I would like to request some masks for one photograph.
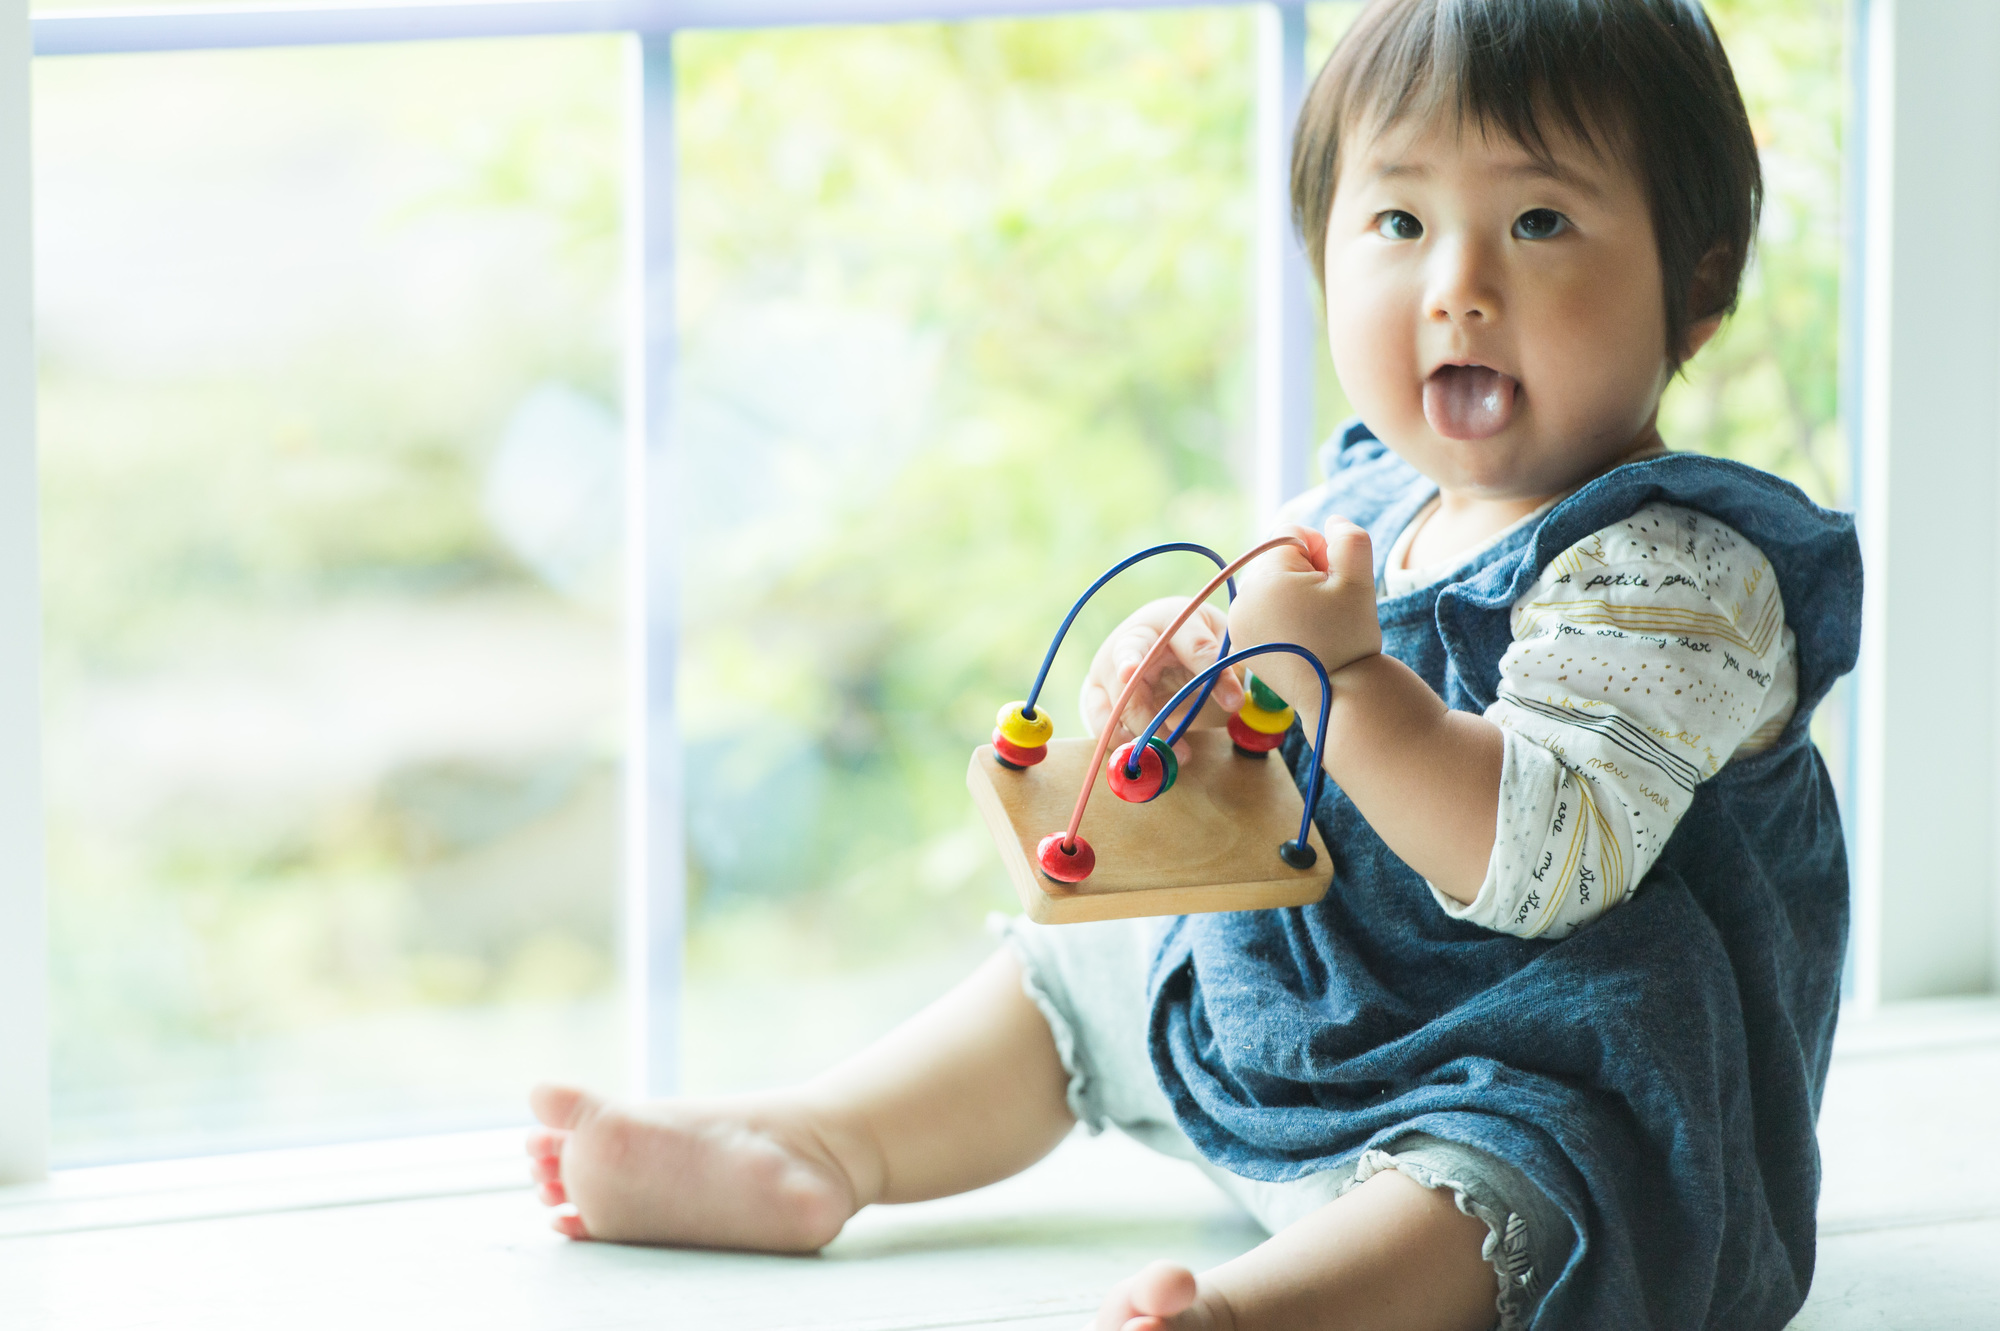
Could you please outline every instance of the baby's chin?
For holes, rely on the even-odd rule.
[[[1440,436],[1420,415],[1394,438],[1384,435],[1384,442],[1410,465],[1451,494],[1487,500],[1532,499],[1566,488],[1567,472],[1573,469],[1542,439],[1524,413],[1518,413],[1505,429],[1483,438],[1463,439]],[[1577,468],[1579,480],[1585,472]]]
[[[1402,413],[1392,430],[1380,433],[1384,443],[1426,477],[1451,494],[1484,501],[1541,500],[1573,489],[1612,465],[1634,446],[1629,443],[1579,444],[1572,433],[1556,439],[1523,394],[1505,427],[1483,438],[1464,439],[1444,436],[1433,430],[1419,409]],[[1608,437],[1624,435],[1614,428],[1603,432]]]

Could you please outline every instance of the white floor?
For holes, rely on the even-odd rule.
[[[570,1245],[547,1231],[523,1186],[512,1134],[71,1173],[39,1188],[0,1190],[0,1326],[12,1331],[88,1328],[364,1328],[503,1328],[900,1331],[994,1326],[1016,1331],[1074,1331],[1108,1283],[1156,1256],[1208,1265],[1252,1245],[1260,1235],[1196,1172],[1116,1138],[1075,1139],[1021,1178],[967,1197],[864,1214],[821,1257],[800,1259]],[[1799,1331],[2000,1327],[2000,1003],[1935,1006],[1845,1028],[1821,1125],[1827,1164],[1818,1278]]]

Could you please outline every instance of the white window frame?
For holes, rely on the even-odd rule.
[[[1047,16],[1077,12],[1195,7],[1195,0],[510,0],[327,7],[256,7],[26,15],[24,0],[0,24],[0,298],[0,413],[0,1184],[40,1179],[47,1171],[49,1116],[46,924],[39,763],[39,595],[36,536],[28,133],[30,29],[34,57],[605,33],[629,33],[625,414],[627,431],[627,732],[623,888],[623,979],[628,1010],[630,1087],[636,1094],[670,1092],[677,1076],[684,912],[681,764],[675,702],[679,625],[677,539],[666,523],[677,455],[669,424],[676,363],[674,33],[680,30]],[[1305,83],[1306,5],[1257,0],[1258,107],[1255,122],[1256,500],[1266,515],[1305,485],[1312,438],[1313,299],[1309,269],[1289,227],[1289,141]],[[1246,0],[1205,0],[1206,7],[1234,6]]]
[[[2000,299],[2000,249],[1991,242],[2000,204],[2000,6],[1956,0],[1852,0],[1856,32],[1850,217],[1848,417],[1860,426],[1858,497],[1866,576],[1853,803],[1856,881],[1855,997],[1864,1005],[1991,991],[2000,985],[2000,745],[2000,705],[2000,595],[1994,588],[2000,530],[2000,330],[1990,313]]]
[[[38,1177],[45,1171],[48,1124],[48,1052],[46,927],[40,787],[40,614],[35,433],[35,362],[32,335],[31,211],[29,189],[29,31],[24,2],[0,20],[0,216],[0,418],[0,1183]]]

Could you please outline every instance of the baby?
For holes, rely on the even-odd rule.
[[[1207,1169],[1273,1233],[1261,1247],[1203,1274],[1158,1262],[1109,1292],[1098,1331],[1198,1328],[1783,1327],[1812,1278],[1818,1163],[1813,1131],[1837,1008],[1848,880],[1830,781],[1806,733],[1812,711],[1857,653],[1860,562],[1851,524],[1762,472],[1665,449],[1654,426],[1662,390],[1733,306],[1761,200],[1756,147],[1725,54],[1695,0],[1377,0],[1317,78],[1299,122],[1293,176],[1296,217],[1324,285],[1331,354],[1359,416],[1328,446],[1327,480],[1286,514],[1308,548],[1275,550],[1246,568],[1233,606],[1195,615],[1124,717],[1109,706],[1179,603],[1146,606],[1100,647],[1083,693],[1085,723],[1129,731],[1220,644],[1302,643],[1332,672],[1326,791],[1315,815],[1333,859],[1333,890],[1315,907],[1045,929],[1015,920],[999,953],[957,989],[871,1049],[797,1090],[725,1100],[611,1105],[569,1088],[538,1088],[532,1170],[571,1237],[796,1251],[824,1246],[859,1208],[975,1189],[1029,1166],[1074,1127],[1111,1125]],[[1311,719],[1321,700],[1308,666],[1281,654],[1262,658],[1264,681]],[[1242,701],[1245,681],[1226,678],[1201,723],[1217,724]],[[1297,727],[1282,750],[1303,785],[1312,758]]]

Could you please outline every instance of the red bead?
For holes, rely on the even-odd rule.
[[[1123,801],[1137,803],[1150,801],[1162,791],[1166,781],[1165,766],[1157,750],[1150,746],[1138,752],[1139,773],[1132,776],[1127,769],[1133,754],[1133,744],[1128,742],[1114,751],[1107,770],[1109,788]]]
[[[1087,878],[1094,868],[1095,859],[1094,851],[1086,840],[1078,836],[1069,850],[1063,848],[1064,834],[1058,831],[1046,837],[1038,844],[1038,860],[1042,873],[1057,882],[1074,883]]]
[[[1285,736],[1281,734],[1271,734],[1258,731],[1250,727],[1238,716],[1231,715],[1227,727],[1231,739],[1238,748],[1252,753],[1261,754],[1277,748],[1283,743]]]
[[[995,729],[992,735],[992,744],[1000,761],[1017,769],[1024,769],[1042,762],[1047,754],[1047,744],[1027,749],[1014,744],[1005,737],[1000,730]]]

